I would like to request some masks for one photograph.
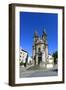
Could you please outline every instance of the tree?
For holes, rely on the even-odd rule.
[[[54,57],[54,64],[57,64],[58,56],[58,51],[54,52],[52,56]]]

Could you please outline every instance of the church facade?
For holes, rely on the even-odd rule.
[[[49,64],[49,60],[50,62],[48,55],[49,57],[48,52],[48,46],[47,35],[45,31],[43,31],[41,38],[39,37],[37,32],[34,33],[34,40],[32,48],[32,56],[34,63],[34,65],[37,65],[45,67]],[[53,58],[51,58],[52,62],[52,66],[53,64]]]

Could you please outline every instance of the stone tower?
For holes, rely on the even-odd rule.
[[[44,29],[42,36],[42,38],[44,42],[45,54],[45,60],[49,59],[48,58],[48,44],[47,39],[47,35]]]

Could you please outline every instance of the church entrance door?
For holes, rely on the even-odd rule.
[[[42,55],[41,52],[38,56],[38,64],[39,66],[42,61]]]

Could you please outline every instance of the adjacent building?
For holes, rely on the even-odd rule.
[[[20,49],[20,65],[23,65],[32,64],[32,59],[28,54],[28,52],[22,49]]]
[[[20,49],[20,63],[27,63],[28,61],[28,52],[22,49]]]

